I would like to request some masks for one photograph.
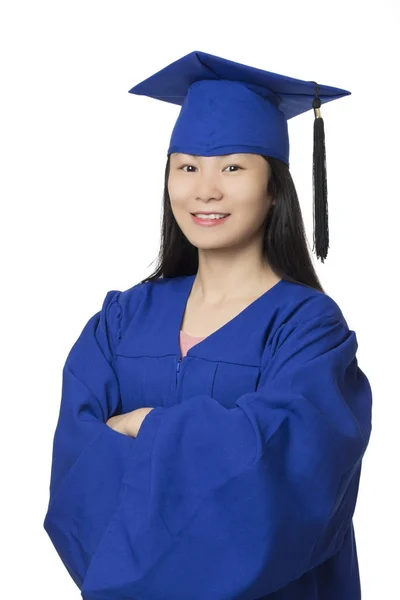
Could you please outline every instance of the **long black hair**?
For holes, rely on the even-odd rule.
[[[307,242],[300,205],[294,183],[287,165],[278,159],[264,156],[271,169],[267,192],[269,196],[275,199],[276,204],[272,204],[265,221],[263,243],[263,255],[274,273],[280,278],[312,287],[324,293],[323,289],[313,266]],[[192,275],[197,273],[198,267],[198,248],[190,243],[178,225],[172,211],[168,189],[168,182],[170,166],[170,156],[168,156],[165,173],[160,247],[155,271],[139,283],[154,281],[162,278]]]

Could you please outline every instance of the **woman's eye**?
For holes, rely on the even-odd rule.
[[[227,165],[229,166],[225,168],[228,168],[233,167],[237,169],[241,169],[241,167],[237,165],[233,164],[231,165]],[[192,166],[194,165],[184,165],[180,168],[186,172],[188,172],[189,171],[185,171],[185,167],[191,167],[196,168]],[[234,171],[229,171],[232,172],[236,172]]]

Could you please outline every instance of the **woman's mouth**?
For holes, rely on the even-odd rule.
[[[191,213],[192,218],[194,223],[200,226],[207,227],[212,227],[226,222],[230,215],[229,213],[224,216],[217,213],[208,215],[198,214],[200,213],[195,214]]]

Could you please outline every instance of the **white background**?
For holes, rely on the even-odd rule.
[[[15,0],[2,3],[0,17],[0,104],[2,292],[2,419],[1,436],[2,484],[1,508],[2,596],[8,600],[27,598],[70,600],[81,597],[42,527],[47,505],[52,440],[59,408],[62,366],[69,350],[89,317],[100,309],[107,290],[129,288],[153,270],[158,249],[165,160],[170,136],[180,107],[127,93],[132,86],[195,49],[268,70],[350,90],[352,95],[323,106],[327,152],[330,249],[324,266],[312,255],[324,289],[338,302],[351,328],[357,332],[359,365],[369,378],[374,396],[372,437],[365,458],[354,520],[364,600],[392,598],[398,593],[399,558],[399,358],[398,276],[399,248],[399,42],[399,2],[336,1],[149,2],[84,0],[23,2]],[[312,247],[312,132],[314,115],[311,111],[289,121],[291,170],[301,203],[309,242]]]

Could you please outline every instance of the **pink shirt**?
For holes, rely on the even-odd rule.
[[[184,357],[189,349],[193,346],[198,343],[202,340],[207,336],[202,337],[198,337],[192,336],[180,330],[180,347],[182,355],[182,357]]]

